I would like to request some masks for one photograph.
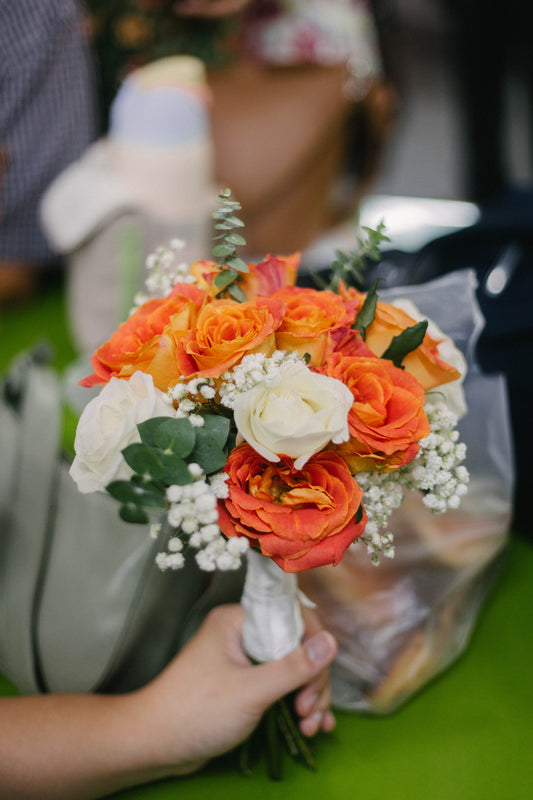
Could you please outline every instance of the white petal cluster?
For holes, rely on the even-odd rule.
[[[390,558],[394,558],[393,534],[385,530],[390,514],[401,505],[403,498],[403,488],[396,478],[396,473],[365,472],[357,474],[357,482],[364,493],[363,504],[368,516],[368,520],[364,533],[360,538],[365,544],[373,564],[379,565],[381,555]]]
[[[167,552],[161,550],[156,557],[156,563],[161,570],[183,568],[185,561],[183,550],[184,544],[198,550],[195,556],[198,565],[203,571],[226,570],[234,570],[240,568],[242,555],[248,550],[249,545],[246,537],[225,538],[218,527],[217,498],[228,494],[223,473],[213,477],[208,484],[199,464],[189,464],[189,470],[194,480],[192,484],[168,486],[166,496],[169,506],[167,513],[167,522],[176,532],[167,543]],[[151,534],[157,536],[161,531],[161,525],[152,525]]]
[[[187,417],[194,427],[202,427],[204,424],[204,418],[198,413],[201,409],[206,400],[209,401],[215,399],[216,393],[212,379],[196,377],[188,381],[184,379],[168,390],[167,395],[169,401],[173,403],[176,408],[176,415],[178,418]]]
[[[433,397],[425,406],[432,433],[420,442],[421,449],[413,461],[399,470],[399,477],[404,487],[410,491],[421,490],[424,504],[435,513],[441,513],[458,507],[462,496],[466,495],[469,478],[469,472],[462,464],[466,456],[466,445],[458,440],[460,435],[456,429],[457,418],[444,402]]]
[[[171,240],[168,246],[160,246],[151,254],[147,257],[145,265],[148,273],[145,283],[146,292],[136,294],[133,307],[137,308],[149,299],[155,297],[167,297],[176,283],[194,283],[195,279],[189,273],[190,264],[179,260],[179,252],[185,247],[185,242],[177,238]]]
[[[270,358],[260,353],[248,355],[243,358],[240,364],[222,374],[221,379],[221,384],[219,388],[220,403],[224,406],[233,410],[236,396],[253,388],[260,383],[273,385],[279,382],[281,366],[285,364],[305,364],[305,358],[296,353],[276,350]]]
[[[469,480],[468,470],[462,464],[466,456],[466,445],[458,441],[459,434],[456,429],[457,417],[435,393],[426,403],[426,411],[431,431],[429,435],[420,442],[421,448],[416,457],[407,465],[391,473],[368,472],[356,474],[357,481],[364,493],[363,502],[368,518],[364,533],[359,539],[366,544],[367,550],[374,564],[379,564],[380,555],[394,557],[393,535],[386,528],[390,514],[401,505],[404,491],[421,491],[424,504],[434,513],[441,513],[458,507],[461,497],[466,494]]]

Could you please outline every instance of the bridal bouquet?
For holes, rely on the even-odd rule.
[[[71,474],[82,492],[106,491],[120,503],[120,517],[132,523],[151,523],[151,533],[162,541],[156,561],[162,569],[179,569],[191,549],[201,570],[233,570],[247,557],[248,567],[242,602],[247,612],[244,634],[246,652],[258,662],[280,657],[298,645],[303,628],[296,574],[322,565],[337,565],[348,547],[365,547],[374,563],[395,553],[392,535],[387,530],[387,517],[400,505],[404,491],[422,492],[426,505],[437,513],[457,506],[466,490],[465,448],[454,428],[463,409],[461,382],[464,361],[452,342],[414,309],[380,302],[374,286],[366,295],[347,283],[356,259],[339,252],[330,287],[313,289],[296,287],[299,256],[266,256],[260,263],[246,264],[235,251],[243,243],[236,204],[225,191],[213,216],[218,238],[211,261],[179,264],[179,241],[149,257],[148,296],[140,297],[129,319],[91,357],[93,372],[81,385],[103,387],[88,404],[79,419]],[[371,252],[381,233],[369,231]]]

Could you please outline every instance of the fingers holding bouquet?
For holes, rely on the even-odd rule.
[[[401,503],[404,491],[420,491],[428,508],[438,513],[456,507],[466,490],[465,446],[458,442],[457,419],[440,386],[456,383],[460,392],[460,371],[443,359],[441,334],[427,335],[428,322],[379,301],[375,285],[366,295],[344,285],[354,256],[338,258],[342,274],[321,290],[295,287],[297,256],[267,257],[259,264],[246,264],[235,252],[245,241],[237,231],[243,224],[234,214],[240,207],[225,190],[213,215],[217,234],[213,261],[195,262],[163,299],[143,299],[128,321],[92,356],[93,373],[82,384],[105,386],[81,415],[72,474],[84,492],[104,488],[121,503],[120,514],[126,521],[146,523],[160,515],[151,531],[163,541],[156,561],[161,568],[182,568],[191,549],[201,570],[235,570],[246,556],[247,571],[242,600],[246,613],[242,629],[244,650],[235,636],[236,624],[215,632],[210,624],[187,650],[178,672],[194,662],[199,648],[209,652],[206,629],[220,636],[235,631],[224,645],[229,679],[241,675],[242,715],[237,720],[227,699],[214,692],[216,707],[233,721],[222,740],[211,741],[215,749],[252,729],[265,705],[302,686],[295,698],[300,730],[305,736],[334,727],[326,667],[334,656],[335,644],[327,634],[310,635],[314,625],[301,612],[296,574],[327,565],[337,565],[355,541],[363,542],[373,562],[395,555],[387,518]],[[280,724],[295,738],[283,704]],[[250,671],[244,652],[261,665]],[[374,245],[380,231],[370,233]],[[136,389],[124,395],[125,384]],[[254,681],[265,675],[262,688]]]

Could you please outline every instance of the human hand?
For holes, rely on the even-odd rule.
[[[242,630],[244,611],[240,605],[226,605],[212,611],[198,632],[164,671],[150,684],[138,693],[138,702],[144,705],[144,713],[161,767],[169,770],[169,774],[186,774],[197,769],[210,758],[225,753],[243,741],[252,733],[266,709],[287,694],[303,686],[296,697],[295,708],[301,718],[300,729],[305,736],[313,735],[318,729],[331,730],[335,723],[329,708],[329,691],[327,668],[336,654],[336,643],[330,633],[318,630],[318,623],[306,613],[307,628],[303,644],[282,659],[259,665],[252,665],[242,649]]]
[[[178,0],[174,5],[174,9],[176,14],[184,16],[194,16],[216,18],[235,14],[242,10],[250,4],[252,0]]]

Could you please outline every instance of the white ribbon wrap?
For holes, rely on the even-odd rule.
[[[299,646],[303,634],[304,626],[301,612],[297,579],[296,574],[286,573],[270,559],[251,547],[248,552],[248,567],[241,602],[247,613],[243,628],[243,642],[245,652],[252,658],[260,662],[266,662],[281,658]]]

